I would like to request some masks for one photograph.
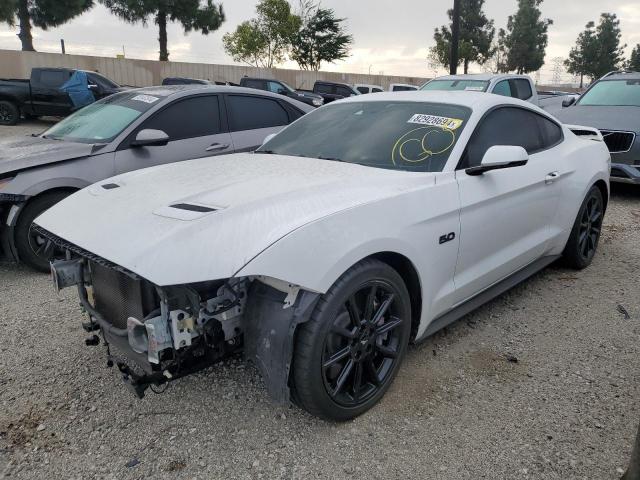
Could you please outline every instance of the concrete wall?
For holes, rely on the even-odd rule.
[[[127,59],[35,52],[26,52],[11,50],[0,50],[0,78],[28,78],[32,67],[66,67],[98,71],[120,84],[140,87],[160,84],[163,78],[173,76],[207,79],[212,80],[238,82],[243,75],[279,79],[296,88],[311,89],[315,80],[326,80],[354,84],[359,83],[379,85],[387,89],[390,83],[406,83],[420,86],[428,78],[329,72],[314,72],[284,69],[263,69],[232,65],[223,65],[177,62],[164,62],[148,60]]]

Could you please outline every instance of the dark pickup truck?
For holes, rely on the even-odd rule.
[[[240,81],[240,86],[242,87],[251,88],[268,91],[289,97],[315,107],[323,106],[324,100],[321,96],[308,91],[294,89],[283,81],[276,80],[272,79],[243,77]]]
[[[360,93],[351,86],[347,84],[327,81],[315,81],[312,92],[322,97],[325,104],[336,100],[356,95],[360,95]]]
[[[76,70],[64,68],[33,68],[30,79],[0,79],[0,125],[15,125],[20,119],[21,115],[27,118],[43,116],[67,116],[73,109],[73,105],[68,94],[60,89]],[[97,72],[86,71],[89,83],[89,87],[97,100],[122,90],[124,88]]]

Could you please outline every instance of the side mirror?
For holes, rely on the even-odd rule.
[[[170,140],[168,135],[164,131],[152,129],[144,129],[139,131],[135,138],[131,143],[132,148],[133,147],[160,146],[168,145],[167,144]]]
[[[278,94],[282,95],[286,95],[287,91],[283,88],[279,88],[277,92]]]
[[[528,161],[529,157],[525,149],[519,146],[507,146],[499,145],[490,147],[485,153],[479,166],[467,168],[465,171],[468,175],[476,176],[492,170],[511,168],[525,165]]]
[[[576,98],[572,96],[567,98],[562,101],[562,107],[564,108],[569,107],[575,103],[576,102]]]
[[[262,143],[262,145],[266,144],[268,142],[276,136],[276,134],[274,133],[267,135],[264,139]]]

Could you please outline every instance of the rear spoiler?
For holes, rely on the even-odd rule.
[[[565,125],[569,130],[577,136],[586,138],[587,139],[597,141],[604,141],[603,137],[601,133],[598,129],[591,127],[575,125]]]

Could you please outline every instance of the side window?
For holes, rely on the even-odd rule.
[[[543,148],[549,148],[559,143],[563,138],[562,128],[555,123],[548,119],[538,115],[538,120],[540,128],[542,134]]]
[[[530,99],[533,94],[529,80],[523,79],[513,79],[512,89],[513,91],[515,86],[515,97],[524,100]]]
[[[271,81],[267,82],[267,90],[274,93],[278,93],[283,89],[282,85],[277,82],[276,82]]]
[[[40,83],[44,86],[54,88],[58,88],[64,84],[70,77],[70,72],[62,70],[41,70],[40,75]]]
[[[306,113],[293,106],[287,102],[280,102],[281,106],[283,106],[288,113],[289,117],[289,121],[288,123],[292,122],[296,120],[305,114]]]
[[[341,86],[337,86],[336,89],[336,93],[339,95],[346,97],[350,97],[353,93],[351,90],[345,87]]]
[[[492,93],[499,95],[510,97],[513,97],[510,84],[508,80],[503,80],[496,84],[494,88]]]
[[[503,107],[492,111],[483,119],[474,132],[468,145],[459,168],[466,168],[480,165],[483,156],[490,147],[497,145],[521,146],[530,154],[545,148],[542,141],[539,123],[540,116],[523,108]]]
[[[379,88],[375,88],[375,86],[372,90],[372,93],[378,93],[383,91],[383,90]]]
[[[357,89],[361,94],[365,94],[369,93],[369,87],[365,87],[359,86],[361,87],[357,87]],[[375,89],[372,90],[375,91]]]
[[[332,92],[332,88],[330,85],[322,84],[316,84],[315,89],[316,92],[326,94],[331,94]]]
[[[140,129],[156,129],[164,131],[172,141],[217,134],[221,132],[219,101],[217,96],[197,96],[176,101],[144,122]]]
[[[245,87],[263,90],[265,89],[264,84],[264,82],[259,80],[245,80],[247,81],[243,82]]]
[[[285,109],[275,100],[262,97],[252,96],[228,95],[227,102],[229,117],[229,126],[231,131],[240,131],[280,126],[289,124],[289,118]]]

